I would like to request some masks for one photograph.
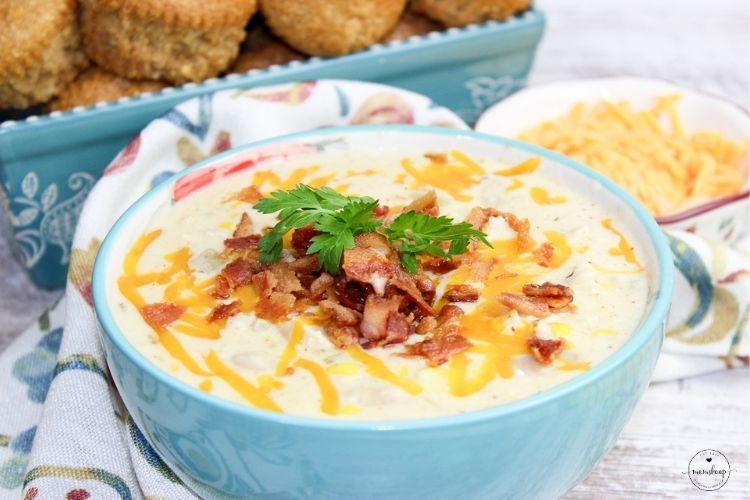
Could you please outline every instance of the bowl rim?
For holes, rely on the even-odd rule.
[[[637,354],[653,335],[663,336],[663,324],[666,319],[673,291],[674,271],[671,252],[663,234],[653,218],[640,203],[609,179],[577,162],[551,151],[515,140],[471,131],[412,125],[362,125],[313,130],[275,137],[241,146],[204,160],[174,175],[139,198],[119,217],[106,236],[97,255],[93,271],[92,288],[94,307],[101,331],[133,364],[176,392],[220,412],[241,418],[257,419],[265,422],[322,430],[371,431],[411,431],[453,427],[482,422],[523,412],[563,397],[599,380]],[[641,325],[622,346],[596,366],[570,380],[527,397],[485,409],[454,415],[398,420],[341,420],[319,417],[308,417],[272,412],[237,403],[206,393],[170,375],[141,354],[125,336],[115,321],[106,300],[107,269],[110,265],[112,249],[116,247],[121,234],[134,216],[140,213],[142,206],[157,196],[167,196],[177,180],[195,171],[225,160],[239,153],[275,144],[316,137],[358,134],[385,134],[389,133],[460,137],[517,149],[557,162],[590,178],[628,205],[647,234],[649,242],[654,249],[659,274],[654,299]]]
[[[484,110],[477,119],[474,126],[474,131],[479,126],[484,118],[493,112],[493,108],[518,98],[524,99],[533,97],[534,92],[559,86],[565,86],[607,84],[614,81],[629,82],[636,84],[653,84],[668,85],[674,87],[676,91],[685,91],[722,104],[734,109],[750,123],[750,110],[746,109],[743,105],[718,94],[689,86],[667,78],[657,78],[634,75],[606,75],[598,77],[570,79],[565,79],[531,84],[507,96]],[[750,187],[745,187],[740,192],[713,199],[673,213],[654,217],[659,225],[675,224],[686,221],[723,206],[750,197]]]

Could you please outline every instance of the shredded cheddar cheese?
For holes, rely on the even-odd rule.
[[[657,98],[653,108],[635,111],[627,101],[614,102],[601,100],[591,105],[577,103],[568,114],[543,123],[522,133],[518,138],[562,153],[591,167],[608,176],[635,196],[656,216],[672,214],[710,200],[740,192],[747,182],[747,169],[750,140],[733,141],[714,131],[687,132],[680,118],[676,105],[680,95],[665,95]]]

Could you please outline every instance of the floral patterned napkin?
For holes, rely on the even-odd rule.
[[[229,90],[187,101],[151,123],[114,159],[88,198],[77,229],[70,260],[69,283],[66,295],[0,355],[0,497],[79,500],[91,498],[221,498],[217,492],[210,491],[169,469],[155,453],[127,413],[111,383],[96,332],[98,325],[91,306],[91,272],[99,244],[118,216],[139,196],[173,173],[208,156],[240,144],[307,129],[348,124],[381,123],[409,123],[467,128],[457,116],[420,95],[380,85],[341,81],[316,81],[245,90]],[[747,363],[748,284],[750,280],[748,256],[688,233],[674,232],[669,234],[678,270],[677,296],[655,380],[668,380]]]

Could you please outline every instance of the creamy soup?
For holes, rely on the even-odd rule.
[[[644,254],[623,222],[586,196],[586,186],[566,186],[545,173],[538,158],[513,166],[491,158],[471,158],[458,151],[401,156],[340,151],[288,160],[271,168],[250,169],[204,186],[156,213],[126,256],[119,281],[112,284],[115,320],[133,345],[151,362],[180,380],[218,397],[263,409],[297,415],[353,419],[405,419],[454,414],[486,408],[532,395],[584,373],[618,349],[638,327],[648,300],[648,278],[640,259]],[[331,333],[332,310],[323,311],[319,300],[345,304],[339,275],[311,284],[323,271],[296,280],[288,308],[280,313],[259,310],[270,277],[217,292],[217,280],[238,256],[227,246],[240,229],[243,212],[250,217],[244,224],[259,236],[278,223],[277,214],[262,214],[253,208],[258,196],[298,185],[328,186],[345,195],[369,196],[379,201],[378,217],[386,224],[414,202],[436,193],[430,209],[458,222],[468,219],[487,234],[491,247],[474,241],[461,259],[442,266],[442,259],[419,255],[421,284],[427,306],[395,314],[402,336],[385,339],[362,334],[374,314],[345,307],[352,320],[336,324],[354,336],[343,341]],[[447,306],[457,313],[451,319],[453,344],[435,347],[436,329]],[[374,295],[388,295],[389,281],[354,284]],[[292,231],[285,236],[281,261],[285,266],[294,261]],[[324,290],[311,299],[311,289],[323,282]],[[407,279],[417,279],[402,269],[394,272]],[[256,264],[248,273],[260,274],[264,267]],[[551,296],[539,285],[552,285]],[[242,240],[252,246],[258,238]]]

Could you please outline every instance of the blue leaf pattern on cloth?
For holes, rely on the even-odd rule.
[[[63,328],[56,328],[44,336],[37,344],[36,348],[29,353],[19,358],[13,363],[12,370],[13,376],[23,383],[28,385],[27,396],[32,402],[43,403],[46,397],[48,389],[54,374],[54,369],[63,331]]]
[[[189,133],[194,135],[203,140],[207,134],[209,129],[212,117],[212,94],[200,96],[199,101],[199,114],[197,123],[192,122],[184,113],[176,108],[171,110],[164,114],[161,118],[170,122]]]
[[[29,454],[31,450],[37,427],[33,426],[14,437],[10,442],[10,449],[15,453],[0,464],[0,488],[13,489],[18,487],[22,484],[28,462]]]
[[[334,86],[339,102],[339,113],[341,117],[346,117],[349,113],[350,107],[348,98],[344,92],[337,86]]]

